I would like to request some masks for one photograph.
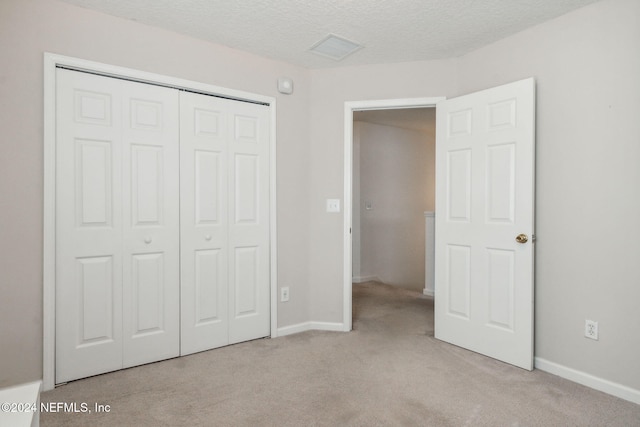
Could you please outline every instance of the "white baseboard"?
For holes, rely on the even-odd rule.
[[[313,322],[309,322],[312,330],[333,331],[340,332],[345,331],[344,328],[344,324],[342,323],[326,322],[315,322],[311,321]]]
[[[335,331],[340,332],[344,331],[344,323],[321,322],[317,322],[309,321],[310,322],[305,322],[280,328],[278,328],[278,337],[294,334],[311,330]]]
[[[372,275],[370,276],[357,276],[352,278],[352,282],[355,283],[362,283],[370,281],[376,281],[380,282],[381,281],[378,276]]]
[[[434,295],[434,291],[426,288],[424,288],[423,291],[423,295],[429,296],[433,297]]]
[[[290,335],[310,330],[310,322],[304,322],[297,324],[278,328],[277,335],[279,337]]]
[[[537,357],[534,359],[536,368],[572,381],[603,392],[640,405],[640,391],[611,381],[600,378],[584,372],[580,371]]]
[[[42,386],[42,381],[33,382],[0,389],[0,403],[8,402],[27,406],[31,409],[35,405],[36,411],[26,410],[21,410],[14,412],[4,411],[0,411],[0,426],[31,427],[39,427],[40,401],[40,393]]]

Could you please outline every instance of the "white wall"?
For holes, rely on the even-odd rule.
[[[536,234],[536,324],[535,355],[540,358],[640,390],[640,168],[640,0],[605,0],[591,5],[461,57],[458,66],[460,94],[531,76],[537,80],[537,174],[536,183],[537,205]],[[583,336],[585,318],[599,321],[600,341],[587,340]]]
[[[425,132],[363,122],[355,122],[359,135],[359,197],[357,203],[359,208],[361,253],[361,276],[375,276],[385,283],[421,292],[424,287],[425,263],[425,230],[424,211],[433,209],[435,202],[435,135]],[[372,205],[368,211],[365,206],[367,202]],[[357,215],[354,208],[354,220]]]
[[[43,156],[43,55],[45,51],[187,79],[240,90],[276,97],[278,110],[277,129],[278,272],[280,286],[290,286],[291,301],[279,305],[279,325],[284,326],[308,321],[308,267],[309,233],[307,160],[309,156],[309,72],[301,68],[259,57],[126,20],[113,17],[52,0],[1,0],[0,5],[0,54],[4,60],[0,72],[0,127],[2,134],[0,155],[0,387],[42,378],[42,278]],[[281,75],[294,79],[296,91],[291,97],[277,94],[276,81]]]

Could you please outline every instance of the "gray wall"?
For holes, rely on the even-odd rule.
[[[541,358],[640,390],[640,131],[640,0],[614,0],[596,3],[462,57],[459,62],[459,91],[463,93],[530,76],[537,80],[536,277],[536,326],[535,355]],[[591,341],[583,337],[585,318],[599,321],[600,341]]]
[[[424,211],[433,210],[435,202],[435,133],[362,122],[354,122],[354,155],[359,154],[359,171],[354,168],[353,175],[359,174],[358,195],[354,185],[354,199],[358,205],[358,214],[354,208],[353,235],[353,253],[360,252],[360,276],[375,276],[385,283],[421,292],[424,288],[425,261],[425,226]],[[365,202],[370,202],[372,210],[365,209]]]
[[[342,102],[371,99],[434,96],[451,97],[533,76],[537,79],[537,172],[536,315],[535,356],[640,391],[640,371],[637,360],[640,349],[640,264],[637,259],[640,252],[640,167],[640,3],[636,0],[604,0],[542,24],[459,58],[451,60],[319,70],[311,71],[311,146],[313,162],[310,168],[310,292],[310,314],[313,321],[342,322],[342,219],[322,213],[322,198],[342,195]],[[592,341],[582,337],[586,318],[600,322],[600,341]]]
[[[342,296],[343,254],[343,216],[327,214],[324,209],[325,198],[343,198],[344,102],[349,101],[446,96],[455,92],[456,59],[448,60],[360,66],[315,70],[311,71],[311,101],[310,112],[311,118],[310,147],[312,160],[309,164],[310,184],[308,195],[310,220],[309,239],[309,297],[312,302],[309,306],[310,319],[319,322],[342,322],[343,308]]]
[[[454,96],[532,76],[538,80],[537,177],[536,355],[550,361],[640,390],[640,374],[636,360],[640,350],[640,262],[640,200],[638,159],[640,155],[640,3],[636,0],[604,0],[508,38],[463,57],[448,60],[311,70],[272,61],[118,18],[109,17],[52,0],[4,0],[0,2],[0,49],[5,65],[0,70],[0,127],[3,131],[0,160],[0,386],[41,378],[42,334],[42,112],[43,98],[42,52],[47,51],[278,97],[278,236],[280,285],[291,287],[291,301],[279,305],[279,326],[309,321],[342,322],[342,215],[325,213],[325,199],[343,196],[343,114],[345,101],[408,97]],[[274,81],[284,74],[294,79],[296,92],[290,97],[277,95]],[[600,341],[582,339],[584,318],[600,321]]]
[[[278,110],[277,131],[278,138],[277,157],[279,283],[290,288],[290,301],[279,306],[279,325],[283,326],[308,321],[307,296],[309,223],[306,199],[308,190],[307,160],[309,155],[309,91],[309,72],[304,69],[233,50],[130,21],[112,17],[52,0],[1,0],[0,5],[0,52],[3,62],[0,72],[0,128],[3,132],[0,147],[0,387],[41,378],[42,370],[42,228],[43,206],[43,52],[47,51],[276,97]],[[290,96],[278,95],[275,82],[279,76],[290,76],[296,84],[296,92]]]

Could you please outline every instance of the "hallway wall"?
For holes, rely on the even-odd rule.
[[[358,205],[359,219],[357,228],[355,219],[356,213],[354,208],[354,241],[360,240],[359,248],[354,244],[354,256],[359,251],[360,259],[360,269],[357,273],[354,267],[354,277],[376,277],[384,283],[421,292],[424,287],[425,264],[424,259],[425,248],[424,211],[433,210],[435,202],[435,135],[426,132],[364,122],[354,122],[354,153],[359,153],[359,170],[354,170],[353,175],[359,174],[359,188],[354,187],[354,205]]]

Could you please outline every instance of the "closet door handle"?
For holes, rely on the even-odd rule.
[[[210,241],[212,238],[212,236],[210,235],[205,235],[205,237],[204,237],[206,241]]]
[[[150,237],[146,237],[144,240],[145,244],[150,244],[152,242],[152,238]]]

